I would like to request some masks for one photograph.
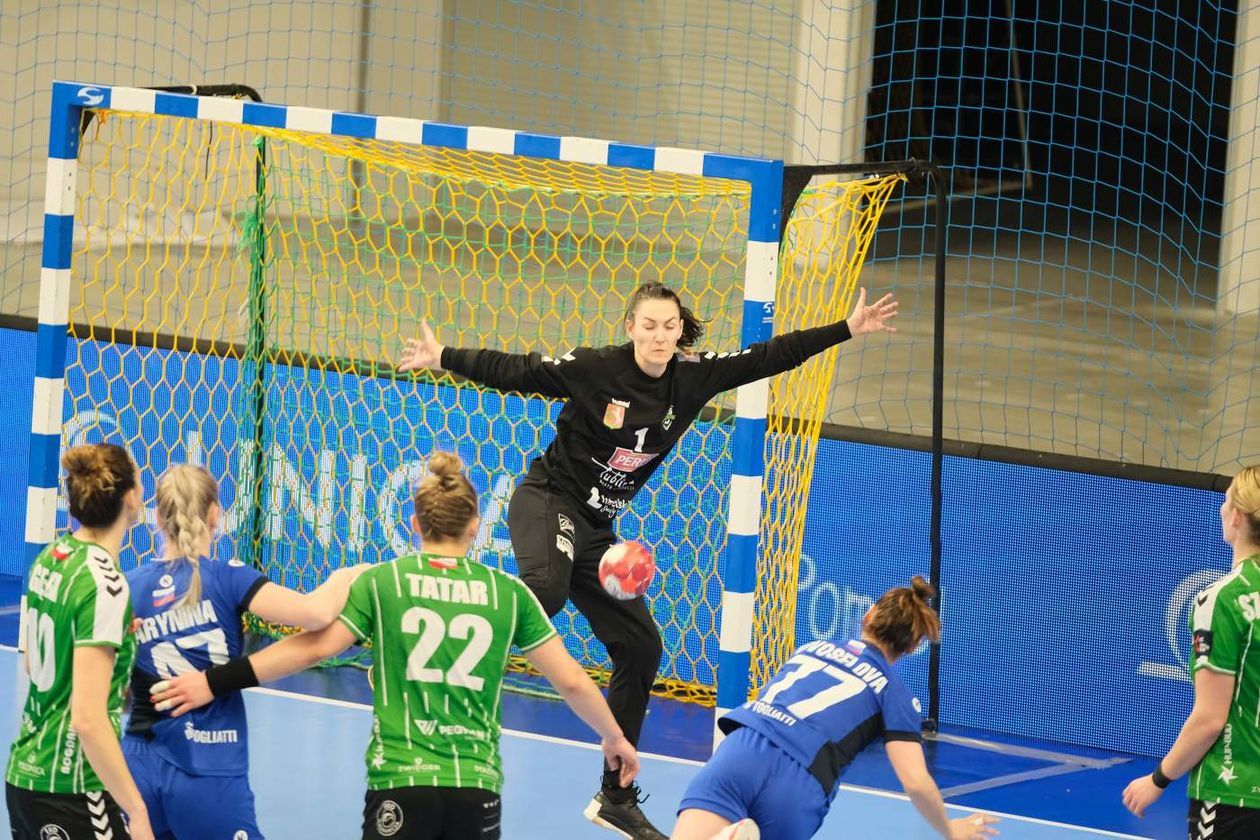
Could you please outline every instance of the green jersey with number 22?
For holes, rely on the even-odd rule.
[[[360,640],[371,640],[374,653],[374,723],[367,752],[368,788],[374,790],[411,786],[478,788],[498,792],[503,784],[499,752],[501,687],[511,646],[527,652],[557,635],[536,597],[519,579],[469,559],[422,554],[401,557],[368,570],[353,584],[340,621]]]

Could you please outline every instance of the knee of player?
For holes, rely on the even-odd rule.
[[[562,611],[569,595],[563,586],[551,585],[535,580],[531,580],[529,576],[522,575],[521,579],[530,588],[548,616],[551,617]]]
[[[638,634],[625,645],[619,647],[620,658],[625,660],[626,664],[638,670],[655,674],[659,667],[663,649],[661,636],[654,626],[650,632],[646,630]]]

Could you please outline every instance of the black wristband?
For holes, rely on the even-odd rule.
[[[248,656],[244,656],[231,660],[224,664],[215,666],[207,670],[205,674],[208,685],[213,695],[217,697],[231,691],[236,691],[260,685]]]
[[[1160,789],[1165,789],[1174,781],[1163,773],[1162,768],[1162,761],[1154,770],[1151,775],[1152,780],[1155,786]]]

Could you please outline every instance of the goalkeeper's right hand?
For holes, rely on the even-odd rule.
[[[420,324],[422,337],[418,339],[408,339],[397,367],[400,372],[424,369],[442,370],[441,365],[441,358],[443,347],[437,340],[431,328],[425,319]]]

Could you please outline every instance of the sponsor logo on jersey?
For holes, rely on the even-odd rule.
[[[626,500],[607,496],[599,492],[598,488],[590,488],[590,494],[587,499],[587,504],[607,516],[614,516],[626,507],[629,502]]]
[[[47,824],[40,828],[39,840],[70,840],[70,836],[68,832],[57,824]]]
[[[1175,587],[1166,605],[1164,625],[1164,638],[1170,653],[1171,662],[1142,661],[1136,669],[1138,674],[1157,678],[1190,681],[1184,649],[1184,635],[1193,605],[1197,603],[1202,607],[1208,597],[1205,591],[1224,575],[1223,571],[1214,569],[1202,569],[1187,576]]]
[[[459,724],[440,724],[434,720],[413,720],[413,722],[425,737],[431,737],[436,734],[445,737],[463,737],[481,740],[487,740],[485,731],[471,729]]]
[[[747,708],[752,711],[762,716],[767,717],[782,723],[790,727],[795,725],[797,721],[796,718],[777,708],[760,700],[755,700],[747,702]]]
[[[213,744],[238,743],[238,733],[236,729],[214,730],[202,730],[196,729],[190,720],[185,725],[184,733],[186,740],[201,744]]]
[[[402,829],[404,817],[401,807],[395,802],[391,800],[384,800],[378,808],[375,819],[377,833],[388,838]]]
[[[620,429],[624,426],[626,409],[629,407],[629,401],[624,401],[612,399],[607,405],[603,419],[604,425],[610,429]]]
[[[662,429],[668,431],[676,418],[673,404],[669,405],[661,423]]]
[[[89,553],[89,558],[101,572],[101,576],[105,583],[104,591],[115,598],[124,592],[125,586],[121,574],[110,558],[104,553]]]
[[[1211,630],[1195,630],[1193,634],[1193,652],[1196,657],[1206,656],[1210,654],[1212,647],[1213,634]]]
[[[68,728],[66,734],[63,746],[60,772],[64,775],[68,775],[72,772],[75,759],[79,752],[79,744],[77,734],[73,728]]]
[[[561,513],[557,515],[557,521],[559,530],[572,536],[574,535],[575,531],[573,523],[566,515]]]
[[[649,463],[656,458],[658,453],[651,453],[637,452],[617,446],[607,465],[610,469],[625,473],[634,472]]]
[[[234,558],[229,560],[227,564],[229,567],[240,568],[245,566],[245,563],[238,559]]]
[[[591,462],[600,468],[599,483],[605,489],[617,492],[624,492],[633,491],[636,485],[630,473],[612,468],[592,457]]]
[[[166,583],[171,580],[169,575],[164,575],[160,582],[162,585],[160,588],[153,590],[153,607],[159,608],[175,601],[175,588],[172,584]]]
[[[233,840],[250,840],[247,831],[243,830],[237,830],[233,835]]]
[[[159,580],[159,588],[153,591],[153,606],[156,608],[161,607],[173,602],[175,599],[175,590],[173,577],[169,574],[163,574]]]
[[[574,547],[572,541],[561,534],[556,534],[556,545],[558,549],[567,556],[571,563],[574,559]]]
[[[46,771],[44,767],[40,766],[37,762],[37,757],[31,753],[25,760],[19,758],[16,763],[20,772],[26,775],[36,777],[41,777],[45,775]]]
[[[1222,745],[1222,768],[1218,778],[1228,785],[1232,785],[1232,781],[1237,777],[1234,768],[1232,748],[1232,724],[1226,723],[1221,735]]]

